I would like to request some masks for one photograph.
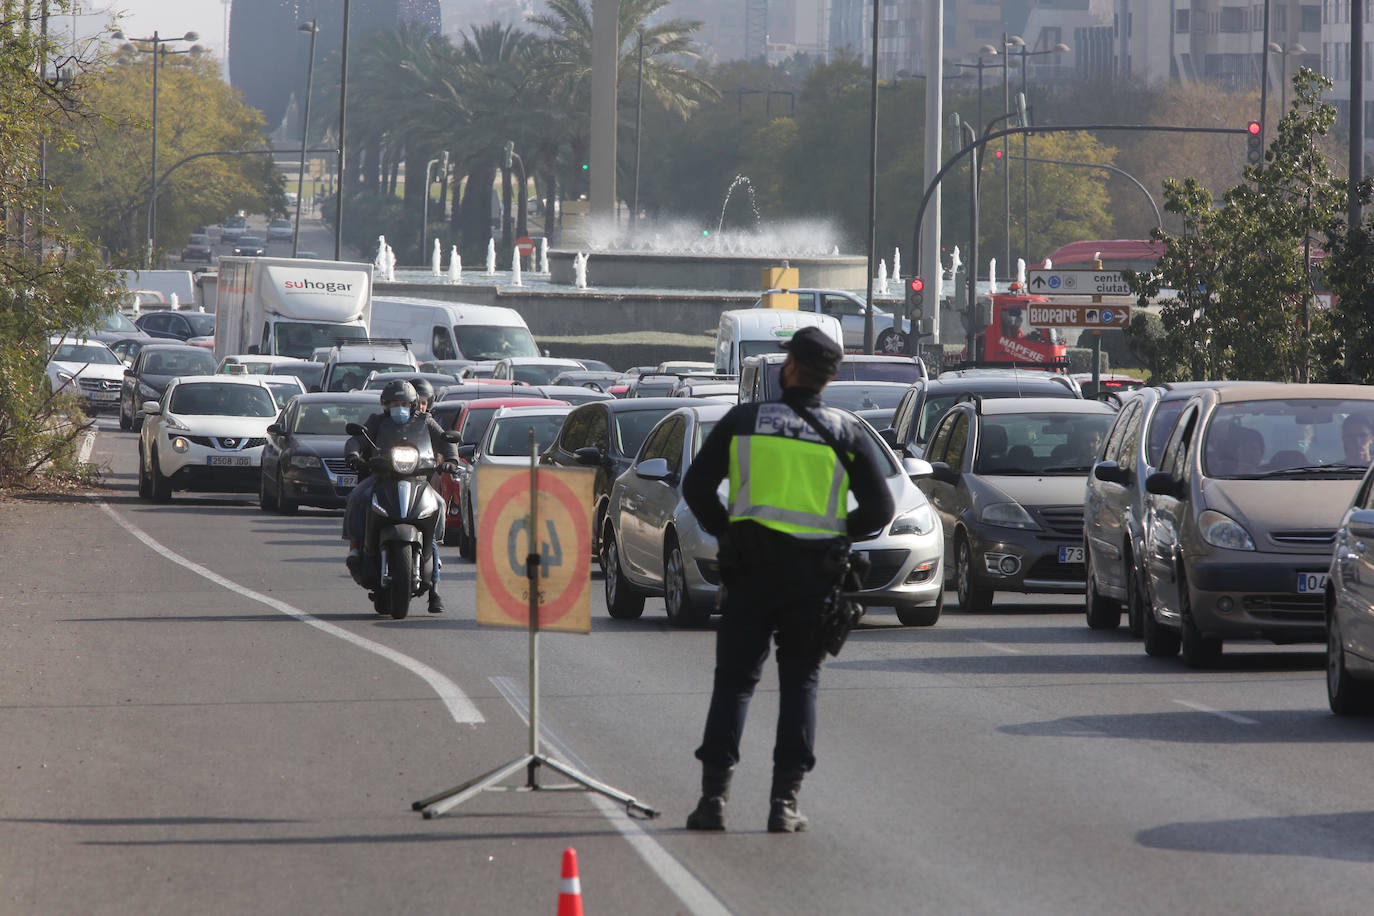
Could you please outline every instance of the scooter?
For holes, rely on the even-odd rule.
[[[376,612],[400,620],[407,616],[411,599],[428,591],[434,574],[436,528],[443,512],[442,502],[427,480],[439,464],[424,424],[414,421],[386,431],[382,445],[371,441],[362,425],[351,423],[345,428],[350,435],[365,439],[374,447],[368,468],[377,479],[372,495],[356,581],[369,591]]]

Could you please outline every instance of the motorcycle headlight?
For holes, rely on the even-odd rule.
[[[409,445],[399,445],[391,448],[391,462],[396,473],[402,475],[409,475],[414,473],[418,467],[419,457],[419,452],[416,447]]]
[[[1210,545],[1225,549],[1254,551],[1256,548],[1253,540],[1244,527],[1228,516],[1214,510],[1205,510],[1198,518],[1199,530],[1204,540]]]
[[[935,516],[929,504],[922,504],[913,511],[895,519],[889,529],[889,534],[894,536],[903,535],[927,535],[935,529]]]
[[[986,524],[1003,527],[1032,530],[1039,530],[1039,527],[1024,508],[1014,501],[987,505],[982,510],[980,514],[980,520]]]
[[[293,455],[290,460],[290,466],[303,469],[321,467],[321,462],[318,456],[311,455]]]

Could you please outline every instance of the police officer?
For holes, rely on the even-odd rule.
[[[895,508],[871,437],[860,428],[861,419],[824,406],[818,395],[836,373],[843,355],[841,347],[818,328],[806,327],[783,346],[789,353],[782,367],[782,399],[736,406],[712,430],[683,480],[684,499],[705,530],[717,537],[724,596],[717,640],[713,690],[702,742],[694,754],[703,764],[702,797],[686,823],[690,830],[724,830],[724,809],[749,703],[769,653],[770,641],[776,639],[780,694],[768,828],[769,832],[805,831],[809,821],[797,809],[797,795],[804,776],[814,765],[815,706],[821,655],[817,629],[820,612],[836,583],[838,574],[824,562],[850,539],[868,538],[891,520]],[[721,505],[715,489],[729,476],[729,507]],[[805,413],[826,430],[847,460],[803,417]],[[847,512],[847,493],[855,496],[858,507]]]
[[[416,413],[417,392],[410,382],[396,378],[386,384],[380,396],[382,411],[369,417],[363,425],[367,435],[363,437],[351,437],[346,445],[346,457],[350,465],[360,470],[366,468],[373,451],[372,443],[385,449],[390,435],[404,427],[419,426],[418,433],[428,433],[433,449],[445,464],[457,461],[456,446],[444,440],[442,427],[430,415]],[[355,578],[361,562],[361,543],[366,531],[366,514],[376,479],[368,475],[349,494],[345,509],[343,536],[350,542],[346,565]],[[435,562],[433,579],[429,588],[428,611],[432,614],[443,613],[444,604],[437,590],[439,564]],[[442,536],[442,529],[436,529],[435,544]]]

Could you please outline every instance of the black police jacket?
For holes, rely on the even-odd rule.
[[[891,521],[896,509],[883,472],[883,463],[876,452],[873,437],[860,428],[863,421],[845,411],[824,409],[822,400],[803,388],[784,389],[781,404],[806,406],[818,422],[828,429],[852,460],[848,485],[858,504],[847,516],[847,530],[851,540],[861,540],[873,536]],[[729,474],[729,446],[733,436],[755,433],[760,402],[750,403],[733,407],[710,432],[683,479],[684,499],[704,530],[718,538],[730,524],[728,508],[721,504],[716,492],[718,485]],[[816,435],[803,420],[797,434]]]

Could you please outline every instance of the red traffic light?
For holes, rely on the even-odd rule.
[[[919,277],[912,277],[909,282],[909,288],[912,293],[921,293],[924,289],[924,280]]]
[[[1002,150],[995,150],[993,154],[995,159],[1002,159],[1004,154]]]
[[[1261,131],[1261,122],[1253,120],[1247,123],[1247,132],[1253,136],[1258,136]]]

